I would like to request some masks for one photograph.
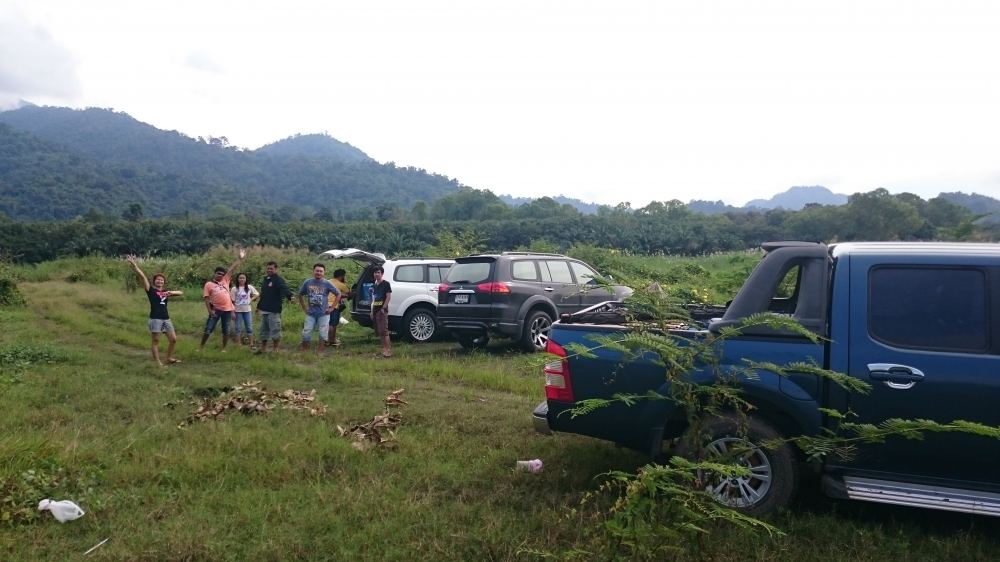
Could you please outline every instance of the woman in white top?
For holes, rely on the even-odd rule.
[[[235,318],[236,316],[235,328],[238,339],[242,342],[243,340],[242,336],[245,335],[251,348],[254,348],[252,310],[251,303],[259,297],[259,293],[253,286],[248,283],[248,279],[246,273],[239,273],[235,284],[231,289],[231,295],[235,308]]]

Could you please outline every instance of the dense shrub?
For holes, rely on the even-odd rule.
[[[11,267],[6,261],[0,259],[0,307],[23,305],[24,300],[18,288],[17,279]]]

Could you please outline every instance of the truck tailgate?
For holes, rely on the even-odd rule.
[[[669,406],[668,401],[660,400],[653,404],[646,401],[632,407],[620,401],[574,418],[570,410],[579,406],[580,401],[595,398],[607,399],[617,394],[645,394],[651,389],[665,390],[666,386],[664,367],[655,363],[656,356],[650,353],[637,360],[629,361],[628,368],[624,369],[624,358],[620,352],[601,348],[592,336],[622,337],[627,333],[623,326],[555,323],[550,334],[551,341],[562,346],[575,343],[591,348],[595,358],[578,357],[568,350],[569,379],[572,386],[574,402],[548,400],[546,416],[550,430],[575,433],[614,441],[634,448],[645,449],[651,437],[647,434],[636,434],[635,427],[648,427],[645,417],[650,419],[649,423],[662,426]]]

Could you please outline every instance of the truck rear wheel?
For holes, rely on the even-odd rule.
[[[778,440],[782,437],[775,429],[763,420],[750,417],[742,431],[738,419],[734,416],[722,416],[711,420],[706,423],[700,440],[682,439],[676,450],[678,455],[694,460],[702,460],[742,465],[750,471],[749,476],[725,475],[707,475],[706,491],[723,504],[753,515],[760,515],[787,506],[793,497],[798,485],[799,467],[792,445],[784,443],[774,448],[766,449],[760,445],[768,441]]]

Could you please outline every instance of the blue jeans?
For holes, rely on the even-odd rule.
[[[221,321],[223,334],[230,334],[229,322],[233,313],[230,311],[219,311],[213,316],[208,316],[204,330],[205,335],[213,333],[217,323]]]
[[[328,338],[330,316],[326,314],[312,315],[308,313],[305,317],[304,327],[302,333],[302,342],[307,343],[311,342],[312,332],[314,328],[318,329],[321,341],[326,341]]]
[[[246,312],[236,312],[235,332],[238,337],[242,333],[249,336],[253,334],[253,325],[252,314],[251,310]],[[241,330],[241,325],[242,323],[243,330]]]

